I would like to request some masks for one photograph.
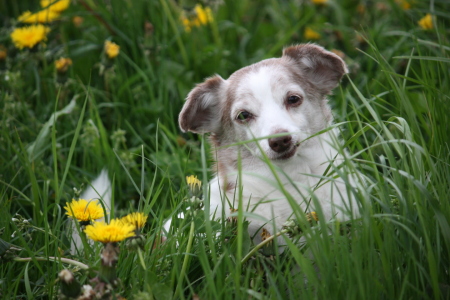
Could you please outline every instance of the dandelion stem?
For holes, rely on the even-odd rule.
[[[23,258],[17,257],[13,259],[14,261],[23,262],[27,262],[35,260],[38,261],[56,261],[54,262],[60,261],[64,263],[70,264],[78,267],[85,270],[89,269],[89,266],[78,261],[73,260],[71,259],[55,257],[29,257]]]
[[[116,242],[110,242],[105,244],[101,254],[101,261],[99,271],[99,276],[100,281],[105,283],[109,283],[115,286],[117,285],[117,277],[116,266],[118,261],[119,253],[119,248]]]
[[[142,250],[139,247],[137,250],[140,263],[144,270],[146,270],[146,267],[145,262],[143,256]]]
[[[185,255],[182,267],[180,274],[180,278],[175,292],[174,295],[177,295],[181,288],[185,274],[188,264],[190,256],[189,254],[191,250],[192,245],[194,236],[195,223],[192,219],[189,235],[188,243],[186,248]]]
[[[288,230],[286,229],[284,229],[274,235],[271,236],[266,239],[254,247],[241,261],[241,265],[245,263],[248,259],[254,255],[257,251],[277,237],[281,236],[283,234],[288,232]]]

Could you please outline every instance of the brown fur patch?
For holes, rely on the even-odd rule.
[[[220,111],[220,99],[219,92],[223,82],[222,78],[218,76],[214,76],[209,78],[204,82],[196,86],[189,94],[185,104],[179,116],[179,122],[180,128],[184,131],[190,131],[198,133],[210,132],[213,128],[212,123],[212,119],[218,115]],[[207,103],[206,97],[216,98],[211,103]]]
[[[345,64],[341,58],[335,54],[328,51],[319,46],[311,44],[306,44],[302,45],[292,46],[283,50],[283,58],[287,60],[290,65],[294,64],[299,70],[315,87],[324,96],[330,93],[338,84],[342,77],[347,71]],[[307,64],[302,60],[308,60]]]

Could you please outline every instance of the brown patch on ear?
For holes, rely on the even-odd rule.
[[[221,99],[220,98],[220,90],[224,81],[220,76],[214,76],[199,84],[188,94],[186,101],[179,115],[179,125],[182,131],[189,131],[199,133],[214,132],[218,130]]]
[[[303,76],[309,81],[324,95],[329,94],[338,84],[344,74],[348,72],[345,62],[337,55],[319,46],[312,44],[303,44],[294,46],[283,49],[283,58],[294,61],[295,65],[300,71]]]

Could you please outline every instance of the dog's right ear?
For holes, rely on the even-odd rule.
[[[345,73],[349,73],[347,67],[344,61],[337,55],[321,47],[314,44],[301,44],[283,49],[283,57],[290,59],[293,64],[296,65],[303,75],[324,95],[329,94],[338,84]]]
[[[216,76],[209,78],[204,82],[198,85],[188,94],[187,99],[179,115],[179,126],[183,132],[190,131],[196,133],[216,132],[220,127],[220,117],[219,119],[221,102],[220,100],[223,86],[226,81],[217,75]]]

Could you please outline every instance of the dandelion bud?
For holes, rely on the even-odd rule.
[[[5,60],[7,56],[7,52],[6,48],[2,45],[0,45],[0,61],[4,61]]]
[[[295,220],[290,220],[292,219],[288,220],[287,220],[282,227],[287,233],[290,238],[291,236],[291,238],[301,234],[302,232],[302,231],[298,224]]]
[[[95,146],[96,141],[100,138],[100,134],[98,129],[94,122],[90,118],[83,127],[83,132],[81,135],[81,141],[83,145],[87,148],[91,148]]]
[[[271,240],[261,249],[263,254],[263,255],[268,256],[275,255],[276,252],[274,246],[273,241]],[[272,236],[269,231],[264,228],[262,228],[261,236],[261,240],[264,241],[265,241],[271,237]]]
[[[69,66],[73,65],[72,64],[72,60],[69,58],[65,58],[61,57],[61,58],[55,61],[55,64],[56,70],[58,73],[65,74],[68,70]]]
[[[430,14],[426,14],[425,16],[418,21],[418,25],[423,29],[426,30],[430,30],[434,28],[433,23],[433,16]]]
[[[2,45],[0,45],[0,70],[2,70],[6,69],[6,64],[7,52],[6,48]]]
[[[306,27],[305,31],[304,32],[304,38],[307,40],[317,40],[321,38],[321,37],[320,33],[316,31],[309,27]]]
[[[84,184],[83,182],[78,190],[76,187],[73,187],[74,194],[74,198],[78,199],[79,197],[80,199],[80,196],[83,190]]]
[[[196,176],[192,175],[186,177],[186,181],[188,185],[189,189],[190,195],[195,196],[200,196],[202,191],[201,187],[202,183]]]
[[[73,23],[75,27],[81,27],[82,23],[83,25],[84,20],[85,19],[79,16],[74,16],[72,19],[72,23]]]
[[[126,242],[126,247],[131,250],[137,250],[138,248],[143,249],[145,245],[146,240],[144,236],[140,234],[139,234],[137,235],[136,235],[127,239]]]
[[[64,269],[58,275],[59,278],[61,283],[60,292],[63,295],[67,297],[74,298],[78,297],[80,295],[81,291],[81,286],[74,276],[70,270]]]
[[[113,132],[113,133],[110,137],[113,143],[113,148],[115,149],[119,149],[122,144],[123,146],[126,142],[126,131],[121,129],[117,129],[117,130]]]
[[[110,41],[106,40],[104,43],[104,49],[102,57],[102,61],[100,69],[100,75],[112,74],[111,72],[105,73],[105,70],[110,70],[114,66],[114,62],[115,58],[119,55],[120,51],[120,46]]]
[[[307,221],[308,221],[312,226],[313,222],[318,222],[319,219],[316,212],[311,212],[306,214]]]
[[[186,145],[186,140],[181,136],[177,136],[176,141],[177,145],[181,147]]]
[[[69,68],[72,64],[72,60],[69,58],[65,58],[61,57],[61,58],[55,61],[56,77],[56,82],[62,84],[64,84],[67,80],[67,72]]]

